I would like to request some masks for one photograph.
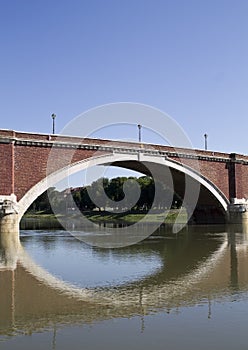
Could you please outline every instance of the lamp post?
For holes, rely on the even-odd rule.
[[[141,130],[142,126],[139,124],[138,123],[139,136],[138,137],[140,143],[141,141]]]
[[[205,150],[207,150],[207,138],[208,136],[205,132],[204,136],[205,140]]]
[[[56,114],[53,113],[51,116],[53,121],[53,130],[52,128],[53,132],[51,133],[55,134],[55,122]]]

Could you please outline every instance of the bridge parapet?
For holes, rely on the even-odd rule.
[[[100,151],[114,151],[119,152],[123,151],[126,153],[135,152],[152,153],[163,156],[172,157],[183,159],[193,159],[217,162],[230,162],[230,154],[221,152],[217,152],[194,149],[187,149],[175,146],[153,144],[102,139],[86,138],[73,136],[59,135],[38,134],[22,132],[17,132],[9,130],[0,130],[0,143],[13,143],[18,146],[49,147],[63,148],[86,149]],[[235,163],[241,163],[248,162],[248,158],[247,156],[235,154]]]

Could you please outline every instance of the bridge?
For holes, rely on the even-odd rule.
[[[1,175],[0,190],[0,232],[9,232],[18,231],[20,219],[35,199],[49,187],[53,185],[66,176],[94,165],[111,165],[137,171],[147,175],[156,175],[161,181],[165,181],[166,174],[171,176],[174,191],[185,200],[184,205],[189,212],[194,223],[222,223],[227,221],[233,223],[242,223],[248,221],[248,156],[239,154],[187,149],[161,145],[150,144],[75,137],[69,136],[19,132],[11,130],[0,130],[0,171]],[[197,198],[193,195],[198,191]],[[190,204],[191,199],[196,202]]]

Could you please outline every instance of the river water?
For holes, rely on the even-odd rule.
[[[85,349],[90,350],[103,349],[150,349],[189,350],[196,349],[247,349],[248,299],[248,235],[233,228],[220,226],[212,227],[203,226],[187,228],[182,232],[176,234],[161,228],[152,236],[136,244],[120,248],[101,248],[87,244],[63,230],[21,230],[21,248],[1,252],[0,287],[0,349],[37,349]],[[95,234],[91,232],[82,232],[85,236]]]

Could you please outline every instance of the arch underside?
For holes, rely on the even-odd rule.
[[[216,191],[211,192],[211,191],[201,183],[198,183],[198,186],[196,186],[196,191],[199,187],[199,193],[197,202],[190,221],[192,223],[206,224],[213,223],[225,223],[228,201],[222,193],[217,189],[218,195],[216,198]],[[179,197],[183,199],[185,195],[185,185],[187,181],[191,182],[193,189],[194,187],[194,182],[197,181],[185,173],[174,168],[173,169],[173,165],[169,167],[173,180],[173,190]],[[146,175],[151,176],[151,174],[148,168],[144,162],[140,163],[136,161],[132,161],[128,162],[116,162],[111,165],[124,168],[140,172]],[[159,174],[163,174],[163,169],[164,165],[156,163],[152,165],[152,172],[156,175],[159,180],[163,182],[163,177]],[[188,210],[187,205],[191,206],[187,201],[185,203]],[[223,200],[220,203],[219,197],[221,196]],[[211,184],[210,183],[210,188],[212,185],[215,190],[215,185]],[[151,166],[149,163],[149,169]]]
[[[187,168],[176,162],[162,157],[147,156],[143,157],[139,154],[133,155],[121,154],[107,154],[93,158],[87,159],[71,164],[56,172],[49,175],[44,179],[38,183],[31,189],[27,193],[19,202],[19,208],[20,218],[36,198],[46,190],[67,176],[92,166],[100,165],[121,167],[127,169],[137,171],[149,176],[154,175],[160,182],[165,182],[166,172],[172,179],[174,192],[181,198],[188,197],[184,194],[191,189],[187,188],[187,184],[191,183],[192,190],[197,192],[197,201],[193,203],[194,209],[188,210],[192,204],[187,200],[183,203],[190,214],[192,223],[225,223],[225,214],[227,209],[228,201],[224,194],[213,184],[192,169]]]

